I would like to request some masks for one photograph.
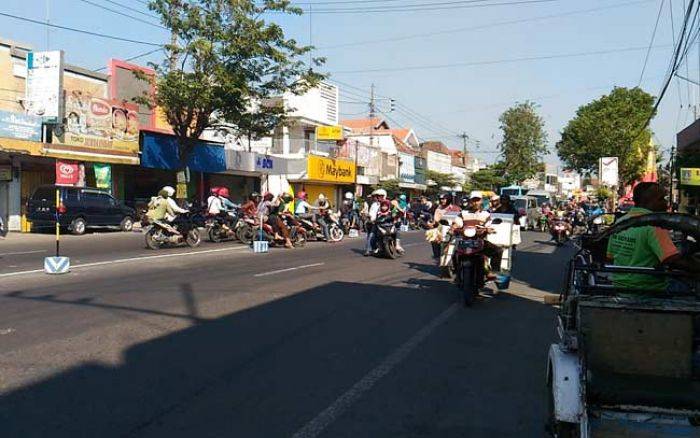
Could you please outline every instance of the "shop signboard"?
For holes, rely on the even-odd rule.
[[[700,168],[680,168],[680,177],[681,175],[680,181],[681,185],[688,186],[700,186]]]
[[[343,140],[343,130],[342,126],[338,125],[334,125],[330,126],[320,126],[316,127],[315,132],[316,136],[316,140],[332,140],[334,141]]]
[[[0,137],[11,138],[31,141],[40,142],[42,138],[42,117],[0,110]]]
[[[12,181],[13,177],[12,166],[10,165],[0,165],[0,181]]]
[[[307,176],[309,180],[347,184],[348,183],[355,183],[356,170],[355,165],[352,161],[336,159],[331,159],[317,156],[309,155],[307,159]]]
[[[275,156],[262,154],[254,152],[232,150],[226,149],[226,166],[228,170],[234,170],[248,172],[256,172],[265,174],[280,175],[287,173],[287,160],[283,158]]]
[[[57,160],[55,165],[56,177],[56,184],[61,185],[78,186],[80,182],[81,167],[79,163]]]
[[[139,130],[138,107],[132,104],[104,99],[79,90],[74,90],[66,95],[66,123],[63,130],[56,131],[52,141],[53,145],[63,145],[86,152],[95,152],[103,154],[111,154],[128,157],[138,157],[139,149]]]
[[[106,189],[111,191],[112,187],[112,179],[111,164],[106,164],[94,163],[93,167],[95,175],[96,185],[97,188]]]
[[[27,66],[25,105],[27,114],[41,117],[48,122],[57,122],[63,119],[62,91],[63,83],[63,51],[49,51],[47,52],[28,52],[26,59],[26,68]]]
[[[618,157],[602,157],[599,161],[599,173],[600,183],[604,186],[612,187],[616,187],[619,182],[618,161]]]

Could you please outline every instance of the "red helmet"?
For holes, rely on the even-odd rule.
[[[223,197],[228,198],[230,194],[229,191],[229,189],[225,187],[221,187],[218,191],[218,195]]]
[[[211,187],[210,192],[210,194],[215,196],[219,195],[221,188],[222,187]]]
[[[380,204],[380,207],[386,207],[388,209],[392,208],[391,207],[391,202],[387,200],[383,200]]]
[[[297,198],[305,200],[307,197],[307,193],[303,191],[301,191],[297,194]]]

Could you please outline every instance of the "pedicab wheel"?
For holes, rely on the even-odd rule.
[[[554,395],[553,391],[552,378],[550,375],[548,379],[547,389],[548,393],[548,416],[546,428],[550,435],[555,438],[580,438],[579,424],[558,421],[555,417]]]
[[[194,229],[193,229],[188,232],[188,233],[185,239],[186,244],[191,247],[196,247],[200,245],[201,241],[201,237],[198,230]]]
[[[461,287],[463,303],[466,308],[472,305],[478,292],[478,291],[474,277],[476,275],[475,270],[475,266],[469,261],[465,261],[461,268]]]
[[[255,237],[255,231],[250,225],[246,224],[238,229],[236,234],[238,239],[243,243],[247,245],[251,245]]]

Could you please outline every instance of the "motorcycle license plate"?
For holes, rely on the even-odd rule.
[[[458,247],[461,249],[471,249],[478,248],[479,246],[479,242],[475,240],[460,240]]]

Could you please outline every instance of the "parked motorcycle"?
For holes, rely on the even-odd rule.
[[[168,245],[178,246],[184,244],[194,248],[200,245],[201,239],[197,226],[201,218],[195,213],[186,213],[177,216],[171,223],[161,222],[154,222],[149,225],[145,235],[145,241],[147,248],[155,250]]]
[[[383,256],[392,259],[396,259],[400,254],[396,247],[396,240],[397,232],[395,220],[390,216],[378,218],[374,225],[375,229],[375,237],[378,250],[376,254],[378,256]]]

